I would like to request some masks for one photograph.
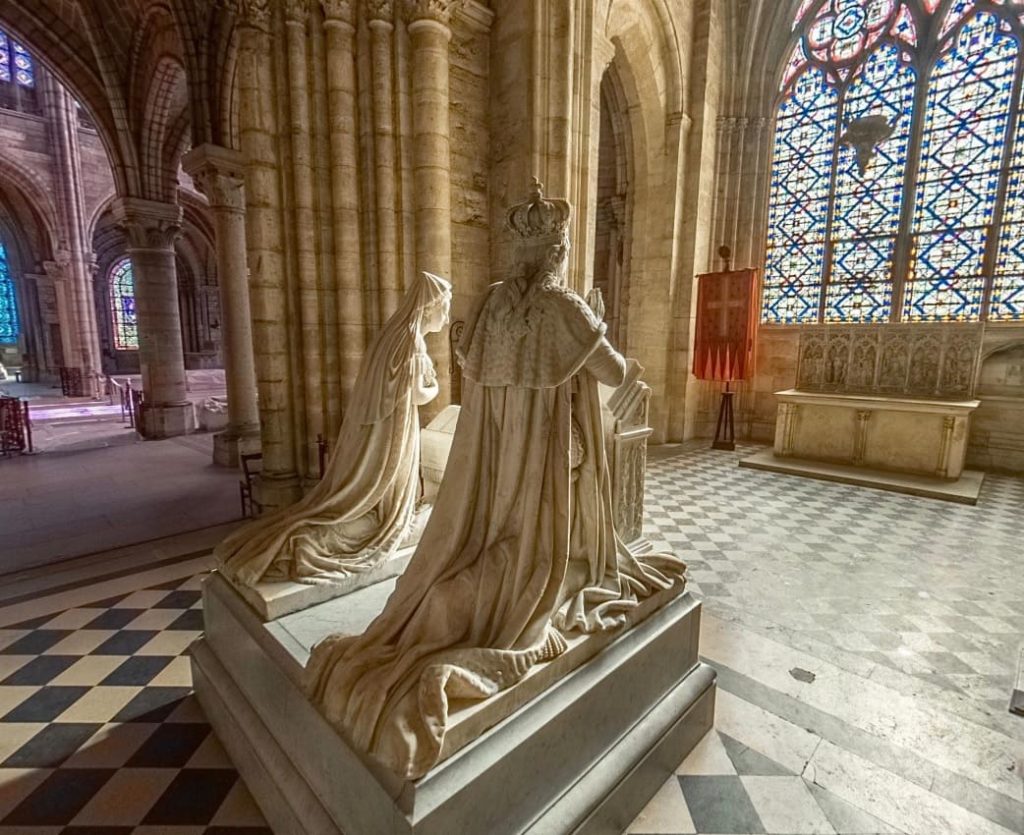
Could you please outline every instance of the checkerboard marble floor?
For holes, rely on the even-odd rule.
[[[737,456],[686,447],[652,462],[649,477],[649,535],[689,559],[692,589],[706,599],[701,651],[720,674],[716,725],[635,820],[621,824],[632,835],[682,835],[686,833],[920,833],[924,835],[1003,835],[1024,832],[1020,774],[1024,721],[1006,714],[1011,650],[1022,637],[1024,578],[1011,562],[1020,561],[1024,481],[990,476],[977,509],[736,468]],[[125,592],[125,577],[118,577],[118,595],[74,591],[74,609],[37,604],[47,614],[12,624],[0,607],[0,835],[97,835],[137,833],[244,835],[270,832],[191,693],[187,648],[202,629],[200,583],[194,569],[153,586]]]

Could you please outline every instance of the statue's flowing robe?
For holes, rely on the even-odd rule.
[[[596,379],[591,372],[607,374],[607,354],[617,358],[603,336],[604,329],[580,297],[547,280],[524,292],[509,281],[492,287],[478,315],[467,323],[460,349],[465,377],[462,406],[445,475],[432,514],[414,556],[381,614],[361,636],[332,636],[314,647],[306,672],[311,697],[335,728],[398,774],[416,779],[436,763],[445,736],[449,699],[482,699],[518,682],[535,663],[555,657],[566,647],[561,628],[602,629],[622,623],[622,612],[645,595],[676,582],[685,566],[667,556],[642,565],[617,546],[612,521]],[[591,524],[599,526],[574,543],[571,531]],[[589,495],[574,499],[579,488]]]
[[[414,397],[415,381],[431,374],[433,366],[418,331],[418,317],[424,304],[423,293],[411,293],[374,343],[362,365],[344,421],[321,481],[299,502],[237,530],[214,550],[224,573],[240,585],[254,585],[262,580],[317,582],[370,569],[392,555],[410,529],[419,494],[419,416]]]

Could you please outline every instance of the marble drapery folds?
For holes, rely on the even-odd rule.
[[[437,394],[437,380],[422,336],[445,322],[451,293],[448,281],[422,272],[370,349],[360,371],[349,408],[322,480],[297,504],[258,520],[229,536],[214,552],[225,574],[238,584],[253,586],[263,580],[320,581],[369,569],[388,558],[400,546],[412,523],[419,490],[419,430],[418,407]]]
[[[633,558],[619,542],[614,531],[597,384],[617,385],[623,381],[625,363],[604,338],[604,328],[579,296],[563,287],[557,275],[569,248],[565,240],[532,246],[541,256],[517,278],[494,285],[467,325],[459,351],[465,374],[463,404],[444,481],[419,546],[383,611],[361,636],[332,636],[314,647],[306,673],[311,697],[331,723],[354,743],[400,775],[414,780],[437,763],[445,736],[450,699],[484,699],[516,683],[536,664],[559,655],[567,647],[563,631],[611,629],[624,621],[623,612],[645,596],[680,581],[686,566],[671,556]]]

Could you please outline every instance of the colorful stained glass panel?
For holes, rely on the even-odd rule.
[[[12,41],[15,72],[15,78],[20,85],[27,87],[34,87],[34,67],[32,59],[26,50],[19,44]]]
[[[0,344],[11,344],[17,342],[20,331],[18,313],[15,290],[8,263],[6,250],[2,242],[0,242]]]
[[[0,32],[0,82],[5,82],[10,83],[12,79],[9,41],[5,33]]]
[[[1018,110],[1021,115],[1017,128],[1017,135],[1013,160],[1009,178],[999,246],[988,316],[989,320],[1024,320],[1024,123],[1024,96]]]
[[[799,78],[778,112],[773,160],[767,261],[762,318],[764,322],[787,323],[817,320],[823,277],[827,217],[831,186],[838,96],[820,70],[809,70]]]
[[[118,350],[137,350],[139,346],[135,302],[135,294],[132,267],[130,260],[126,258],[118,262],[111,271],[110,292],[114,347]]]
[[[998,188],[1002,153],[1006,135],[1018,49],[1016,39],[1000,31],[999,19],[989,14],[977,14],[959,32],[954,48],[938,60],[929,83],[913,231],[913,248],[903,313],[906,321],[978,320],[984,288],[983,259]]]
[[[873,53],[848,89],[844,101],[831,234],[831,268],[824,313],[826,321],[886,321],[891,309],[891,274],[896,236],[899,228],[916,79],[915,71],[901,62],[899,49],[885,44]]]

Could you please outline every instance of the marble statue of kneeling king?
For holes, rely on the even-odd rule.
[[[238,585],[252,587],[264,581],[323,582],[370,570],[384,562],[408,540],[414,521],[419,493],[420,433],[418,407],[437,397],[438,387],[434,366],[426,350],[424,334],[442,330],[448,320],[451,297],[450,283],[425,271],[419,274],[399,307],[373,343],[361,367],[343,423],[323,478],[301,501],[243,527],[221,543],[215,551],[222,573]]]
[[[468,319],[458,350],[464,376],[462,405],[447,466],[430,519],[409,564],[383,610],[361,635],[332,635],[314,646],[306,670],[307,693],[326,719],[353,744],[406,780],[421,777],[439,761],[448,725],[450,701],[484,700],[522,681],[533,668],[568,651],[570,636],[619,629],[643,599],[683,585],[685,565],[671,554],[631,554],[615,529],[598,383],[617,388],[631,383],[626,361],[605,339],[605,327],[583,299],[565,286],[570,208],[566,201],[545,199],[537,182],[530,200],[509,210],[508,226],[516,241],[515,265],[508,279],[491,286],[475,314]]]

